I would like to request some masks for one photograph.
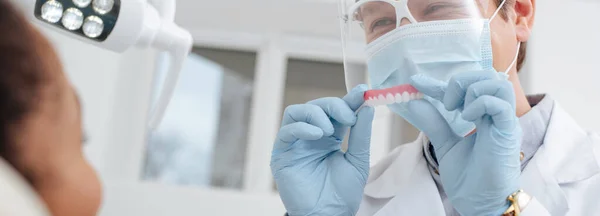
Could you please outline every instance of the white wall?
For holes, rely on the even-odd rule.
[[[586,128],[600,132],[600,99],[600,85],[598,81],[600,77],[600,69],[598,65],[600,57],[600,26],[598,22],[600,18],[600,1],[584,0],[563,1],[558,0],[537,1],[537,12],[533,35],[529,49],[529,77],[530,83],[527,89],[531,93],[549,93],[574,117],[576,121]]]
[[[176,22],[193,31],[205,31],[209,30],[230,31],[262,34],[277,31],[275,32],[339,39],[340,35],[340,30],[337,18],[337,5],[336,1],[331,1],[277,0],[255,0],[251,1],[239,0],[218,1],[206,0],[178,0]]]

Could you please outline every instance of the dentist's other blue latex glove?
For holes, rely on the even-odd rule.
[[[323,215],[333,216],[342,215],[355,215],[358,210],[369,173],[370,147],[371,130],[374,113],[373,107],[364,107],[355,115],[355,111],[365,102],[363,96],[368,86],[360,85],[343,98],[323,98],[299,105],[293,105],[286,108],[279,133],[272,152],[271,167],[281,198],[290,216]],[[349,127],[350,131],[348,143],[348,149],[345,153],[340,150],[342,141]]]
[[[442,101],[448,110],[462,110],[463,119],[476,123],[476,133],[465,138],[456,136],[440,115],[436,111],[434,107],[424,100],[409,102],[409,109],[418,115],[420,125],[416,125],[428,136],[434,148],[439,164],[439,171],[442,184],[452,204],[461,215],[469,216],[500,215],[509,207],[508,196],[520,189],[519,180],[521,172],[520,167],[521,128],[516,113],[515,97],[512,84],[494,71],[480,71],[458,74],[447,83],[438,81],[422,75],[413,76],[411,84],[421,92],[435,99]]]

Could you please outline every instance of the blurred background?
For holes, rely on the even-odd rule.
[[[177,215],[281,215],[285,213],[272,179],[269,165],[271,145],[279,127],[281,114],[286,106],[326,96],[343,96],[345,91],[336,0],[230,0],[226,1],[178,0],[176,23],[192,31],[195,47],[184,68],[177,88],[162,125],[153,133],[146,135],[138,123],[145,117],[135,114],[147,106],[140,103],[139,95],[158,91],[158,85],[152,83],[152,74],[165,66],[155,58],[159,53],[149,50],[131,50],[123,54],[114,54],[46,30],[61,55],[66,70],[82,97],[86,130],[91,140],[84,150],[104,180],[105,194],[101,216],[140,215],[148,216]],[[600,101],[596,100],[600,91],[600,70],[596,65],[600,48],[600,30],[598,26],[600,2],[589,0],[560,1],[546,0],[537,2],[537,14],[533,37],[529,42],[527,65],[521,74],[527,93],[550,93],[582,126],[600,132]],[[378,109],[373,137],[372,162],[376,162],[391,149],[416,137],[418,131],[385,109]]]

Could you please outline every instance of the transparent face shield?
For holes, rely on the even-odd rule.
[[[407,107],[411,100],[424,99],[431,103],[443,117],[457,135],[465,136],[475,130],[475,125],[463,119],[460,110],[448,111],[442,102],[421,93],[410,85],[411,77],[418,74],[443,82],[449,81],[451,77],[459,73],[478,71],[496,71],[493,67],[493,57],[490,21],[496,18],[504,2],[497,7],[494,0],[340,0],[341,22],[345,72],[347,89],[351,89],[365,81],[364,72],[355,64],[367,65],[368,83],[371,89],[364,94],[365,105],[370,106],[386,105],[391,111],[399,115],[419,129],[419,120],[415,118],[416,114]],[[505,79],[505,74],[497,73],[499,78]]]
[[[370,57],[370,53],[366,53],[364,46],[368,47],[387,37],[390,33],[398,31],[404,28],[409,28],[413,24],[431,23],[433,25],[439,21],[471,19],[487,19],[493,16],[493,10],[487,17],[488,6],[494,2],[491,0],[358,0],[340,0],[339,5],[341,27],[342,29],[342,41],[344,49],[344,61],[347,87],[350,89],[359,84],[364,82],[364,71],[357,71],[359,67],[354,67],[351,65],[362,64],[366,64]],[[350,56],[363,56],[366,58],[354,58]],[[361,50],[356,47],[363,47]]]

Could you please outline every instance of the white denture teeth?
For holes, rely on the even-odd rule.
[[[370,106],[377,106],[394,104],[398,104],[408,102],[412,100],[415,100],[422,99],[424,95],[422,93],[418,92],[411,93],[407,92],[402,92],[404,93],[391,93],[383,94],[375,96],[375,95],[371,96],[365,101],[365,105]]]
[[[393,95],[390,93],[388,93],[386,97],[385,104],[391,104],[395,103],[395,99]]]
[[[373,106],[372,103],[372,97],[369,97],[369,98],[365,100],[365,105],[368,106]]]
[[[412,100],[418,100],[424,98],[424,95],[421,93],[414,87],[409,84],[400,85],[382,89],[375,89],[369,90],[364,93],[365,105],[372,106],[388,105],[395,104],[399,104],[409,102]]]
[[[373,98],[372,102],[370,103],[374,106],[378,106],[381,104],[378,103],[378,99],[377,98]]]
[[[402,95],[402,101],[405,102],[409,102],[410,100],[410,96],[408,92],[404,92]]]
[[[395,95],[395,103],[402,103],[403,102],[402,99],[402,95],[398,93]]]
[[[383,95],[379,95],[377,99],[377,105],[386,105],[386,99]]]

